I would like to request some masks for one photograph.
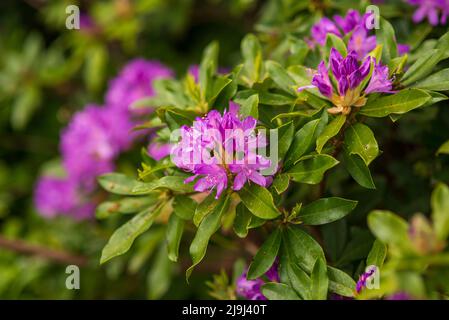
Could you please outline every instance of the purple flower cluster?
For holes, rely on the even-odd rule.
[[[239,190],[249,181],[265,187],[271,183],[271,177],[264,177],[259,170],[270,168],[271,162],[263,156],[257,154],[257,148],[266,147],[266,141],[263,135],[254,133],[257,120],[251,117],[241,119],[238,114],[238,106],[231,102],[229,110],[222,115],[218,111],[212,110],[206,116],[196,119],[191,127],[183,126],[180,130],[180,140],[174,147],[172,151],[172,160],[179,168],[195,174],[186,180],[187,183],[199,178],[196,182],[194,189],[199,192],[216,190],[217,200],[221,194],[228,186],[228,181],[233,179],[233,190]]]
[[[358,59],[362,59],[375,48],[377,43],[375,35],[370,35],[370,31],[367,27],[374,18],[373,14],[369,13],[362,16],[357,10],[349,10],[346,16],[344,17],[338,15],[334,16],[332,20],[326,17],[324,17],[312,27],[311,32],[312,40],[308,40],[310,46],[314,48],[316,44],[323,46],[325,45],[327,36],[329,34],[333,34],[341,38],[345,37],[349,33],[348,50],[356,52]],[[409,52],[409,47],[405,45],[399,45],[399,54],[403,54]]]
[[[236,291],[237,295],[243,298],[250,300],[267,300],[265,296],[261,292],[261,286],[266,282],[260,278],[253,280],[247,280],[247,270],[237,279],[236,287]],[[278,272],[278,264],[276,261],[265,274],[265,276],[269,282],[280,282],[280,278]]]
[[[172,76],[172,72],[167,68],[158,62],[137,59],[130,62],[115,79],[111,81],[109,90],[106,95],[106,106],[89,105],[74,115],[69,124],[62,132],[60,146],[62,162],[67,175],[63,178],[45,176],[41,177],[36,186],[34,197],[36,207],[41,214],[46,217],[53,217],[60,214],[72,216],[79,219],[91,217],[94,211],[95,206],[91,201],[91,197],[96,188],[96,176],[112,171],[114,167],[114,163],[118,156],[129,148],[138,136],[130,131],[136,125],[135,114],[130,108],[131,104],[137,100],[154,94],[152,86],[152,82],[155,78]]]
[[[434,26],[438,25],[440,23],[443,25],[447,23],[448,18],[449,14],[449,0],[408,0],[409,5],[418,6],[418,7],[414,14],[412,19],[416,23],[422,22],[426,17],[430,24]]]
[[[298,92],[308,88],[318,88],[321,94],[330,100],[334,106],[328,110],[330,113],[335,114],[341,113],[346,115],[350,113],[353,107],[361,107],[366,104],[366,95],[377,92],[382,93],[392,93],[392,82],[389,76],[389,71],[388,67],[376,62],[376,59],[369,56],[365,57],[360,63],[355,51],[349,52],[347,56],[343,57],[334,47],[331,50],[328,67],[324,60],[319,64],[317,72],[313,77],[311,85],[299,88]]]

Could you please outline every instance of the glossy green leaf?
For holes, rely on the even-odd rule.
[[[274,204],[273,198],[271,194],[267,189],[255,184],[250,185],[245,185],[238,193],[242,201],[249,210],[256,216],[260,218],[268,220],[273,219],[277,217],[281,214]]]
[[[224,195],[217,201],[219,205],[216,205],[213,211],[204,218],[198,228],[194,238],[190,246],[189,252],[193,262],[192,266],[188,268],[186,272],[186,277],[188,281],[192,272],[195,266],[200,263],[205,256],[209,241],[213,234],[219,229],[221,221],[223,214],[227,211],[229,204],[230,195]]]
[[[369,266],[373,265],[379,268],[383,266],[384,261],[386,257],[387,252],[387,248],[385,244],[378,240],[375,240],[372,247],[371,251],[369,253],[366,261],[366,265]]]
[[[305,300],[309,300],[311,296],[311,280],[305,271],[304,271],[297,265],[293,263],[288,263],[287,268],[288,276],[292,287],[301,298]]]
[[[294,132],[294,126],[292,121],[289,122],[277,128],[278,132],[278,157],[279,159],[283,159],[288,151],[293,140]]]
[[[147,183],[139,183],[132,188],[132,194],[137,195],[144,195],[150,193],[155,190],[160,189],[168,189],[175,192],[184,193],[188,193],[193,192],[193,183],[185,184],[185,176],[165,176],[157,180]]]
[[[271,282],[270,283],[266,283],[261,287],[261,291],[262,293],[267,299],[272,300],[300,300],[300,299],[293,289],[289,286],[285,284],[281,283],[277,283]]]
[[[194,214],[193,221],[196,226],[200,226],[199,225],[203,219],[215,209],[219,203],[220,202],[216,200],[214,195],[211,192],[202,202],[197,205],[196,209]]]
[[[315,263],[311,275],[311,298],[314,300],[326,300],[328,291],[329,281],[327,274],[327,268],[326,263],[322,258],[318,258]]]
[[[378,156],[379,152],[379,148],[376,140],[373,133],[369,127],[361,123],[357,123],[346,129],[345,134],[345,141],[344,139],[345,148],[349,154],[356,154],[360,156],[364,161],[367,166]]]
[[[397,43],[394,30],[389,22],[382,17],[380,20],[380,28],[376,30],[377,43],[383,45],[382,56],[382,62],[387,63],[398,55]]]
[[[369,169],[365,162],[359,155],[355,154],[351,154],[345,149],[343,154],[345,166],[350,174],[358,184],[366,188],[371,189],[376,189],[375,185],[373,180]]]
[[[329,140],[337,135],[340,131],[344,124],[346,120],[346,116],[344,115],[339,115],[327,125],[317,139],[316,144],[316,151],[320,154],[324,146]]]
[[[290,76],[280,64],[274,61],[266,61],[266,68],[269,75],[279,88],[293,95],[296,95],[296,89],[295,91],[296,84],[294,80]]]
[[[300,161],[292,167],[286,172],[291,178],[293,180],[297,182],[309,184],[316,184],[320,182],[323,178],[323,176],[328,169],[335,167],[339,163],[336,159],[331,156],[323,154],[309,156],[305,159]]]
[[[289,168],[291,166],[299,159],[305,154],[310,151],[315,141],[316,136],[318,136],[318,126],[320,122],[320,118],[309,122],[306,124],[296,133],[292,143],[287,153],[284,164],[285,168]]]
[[[371,117],[385,117],[391,114],[403,114],[422,106],[432,98],[427,92],[419,89],[405,89],[395,94],[386,96],[385,96],[368,102],[365,106],[361,108],[359,113]]]
[[[216,72],[218,64],[218,55],[219,47],[218,42],[214,41],[207,46],[203,52],[202,59],[199,68],[199,82],[202,92],[207,93],[211,89],[212,85],[213,78]]]
[[[331,33],[327,33],[326,44],[326,55],[330,52],[331,48],[335,48],[344,58],[347,54],[347,51],[346,46],[344,42],[340,37],[335,35]]]
[[[388,211],[383,211],[377,210],[372,212],[368,216],[368,225],[372,233],[381,241],[386,244],[398,245],[399,246],[404,245],[408,243],[408,224],[405,220],[393,213]]]
[[[432,217],[434,229],[439,239],[444,240],[449,236],[449,189],[447,185],[439,183],[434,190],[432,194],[431,200],[432,212]]]
[[[437,155],[442,154],[449,154],[449,141],[446,142],[442,145],[441,146],[438,150],[437,153]]]
[[[330,291],[339,295],[347,297],[353,297],[356,286],[356,282],[346,273],[336,268],[327,265],[327,273],[329,280],[329,291]]]
[[[256,119],[258,119],[259,115],[258,108],[259,102],[259,98],[257,94],[254,94],[244,101],[241,105],[240,112],[241,116],[246,117],[250,116]]]
[[[102,251],[100,262],[102,264],[111,259],[128,251],[135,239],[141,234],[150,228],[154,220],[159,214],[162,207],[161,205],[156,208],[152,207],[142,211],[116,230],[115,231]]]
[[[310,225],[319,225],[329,223],[338,220],[342,218],[351,212],[357,205],[357,201],[350,200],[334,197],[329,198],[323,198],[303,207],[298,217],[303,223]]]
[[[171,214],[167,225],[167,229],[166,233],[167,243],[168,257],[171,261],[175,262],[178,260],[179,248],[184,229],[185,222],[175,214]]]
[[[242,202],[237,205],[236,210],[236,216],[235,216],[233,228],[236,234],[241,238],[245,238],[248,234],[249,227],[253,216],[251,213]]]
[[[445,91],[449,90],[449,68],[441,70],[440,71],[430,76],[419,82],[412,86],[420,89],[424,89],[438,91]]]
[[[243,81],[250,87],[251,87],[257,82],[261,79],[263,71],[263,64],[262,49],[258,40],[257,37],[252,34],[248,34],[242,41],[241,48],[244,65],[241,76]]]
[[[289,185],[290,180],[290,176],[287,174],[277,174],[273,182],[273,186],[277,193],[280,194],[281,194],[286,191]]]
[[[96,218],[103,219],[115,214],[120,213],[128,214],[138,212],[144,209],[149,206],[156,204],[159,199],[160,193],[155,192],[144,197],[129,197],[125,198],[115,201],[107,201],[100,204],[96,209]]]
[[[261,277],[273,264],[278,254],[281,242],[281,232],[279,228],[274,231],[271,234],[259,249],[252,262],[249,267],[248,271],[247,278],[251,280]]]
[[[410,67],[404,75],[401,80],[403,85],[407,86],[412,84],[417,81],[422,79],[432,72],[434,69],[434,67],[445,57],[444,50],[434,49],[428,51],[418,58],[418,60],[412,65]]]
[[[176,195],[173,200],[172,206],[175,214],[180,218],[187,221],[191,220],[194,216],[198,204],[194,200],[187,196],[181,195]]]

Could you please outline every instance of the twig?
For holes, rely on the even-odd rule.
[[[27,243],[21,240],[15,239],[7,239],[0,235],[0,247],[5,249],[23,254],[33,255],[40,258],[67,265],[72,264],[79,266],[85,266],[88,261],[86,257],[72,254],[67,252],[54,250],[48,248]]]

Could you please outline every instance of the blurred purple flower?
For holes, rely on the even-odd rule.
[[[328,18],[327,17],[323,17],[320,21],[313,26],[311,30],[311,35],[314,41],[319,44],[321,45],[325,45],[327,36],[327,34],[334,34],[340,37],[341,37],[341,34],[338,28],[334,22]]]
[[[150,97],[154,95],[154,90],[152,84],[153,81],[160,78],[167,78],[172,77],[173,73],[171,70],[158,61],[139,59],[135,59],[128,63],[122,70],[119,75],[109,83],[109,88],[106,94],[106,104],[112,107],[117,107],[126,110],[132,115],[138,115],[149,111],[150,110],[141,111],[131,110],[130,106],[135,102],[146,97]]]
[[[372,266],[374,267],[369,268],[368,271],[364,272],[359,278],[356,285],[356,293],[358,294],[360,293],[362,289],[366,287],[366,284],[369,279],[376,271],[376,267]]]
[[[247,280],[247,270],[237,279],[236,287],[236,291],[237,295],[246,299],[251,300],[267,300],[265,296],[261,292],[261,286],[266,282],[260,278],[253,280]],[[280,279],[278,271],[278,265],[277,260],[265,274],[269,282],[280,282]]]
[[[155,142],[151,142],[148,147],[148,153],[154,160],[159,161],[169,155],[170,155],[171,149],[172,149],[172,145],[168,143]]]
[[[365,94],[376,93],[374,92],[383,93],[392,93],[392,82],[389,76],[389,70],[387,66],[382,65],[379,63],[375,63],[373,73],[369,83],[365,90]]]
[[[386,297],[386,300],[412,300],[411,296],[407,293],[405,292],[398,292]]]
[[[405,44],[399,44],[397,45],[398,51],[399,56],[401,56],[405,54],[410,52],[410,46]]]
[[[408,0],[409,5],[418,6],[412,18],[415,23],[418,23],[422,21],[427,18],[430,24],[434,26],[438,25],[439,23],[443,24],[447,24],[447,18],[449,14],[449,0]],[[441,12],[441,17],[439,20],[439,15]]]

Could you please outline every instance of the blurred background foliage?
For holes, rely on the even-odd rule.
[[[311,25],[322,16],[345,12],[350,8],[364,9],[370,1],[229,0],[137,0],[67,1],[28,0],[24,1],[1,1],[0,6],[0,298],[209,298],[208,286],[213,288],[215,297],[227,297],[228,276],[223,274],[211,278],[211,273],[219,274],[222,267],[229,272],[237,259],[237,269],[241,269],[241,248],[221,237],[213,240],[226,248],[227,252],[211,251],[207,259],[193,275],[188,286],[183,275],[189,261],[174,266],[165,255],[163,224],[142,235],[128,253],[99,267],[100,253],[113,230],[123,222],[120,218],[81,222],[62,217],[47,221],[38,215],[32,205],[32,194],[35,181],[42,171],[58,169],[53,165],[58,156],[59,132],[68,122],[72,114],[89,102],[101,103],[107,83],[129,59],[136,57],[160,60],[182,76],[190,65],[199,63],[203,48],[214,39],[220,43],[220,66],[233,67],[240,61],[240,42],[247,32],[256,32],[264,46],[265,56],[280,61],[287,50],[295,50],[295,41],[309,35]],[[366,216],[373,209],[389,209],[407,218],[417,212],[428,212],[432,187],[436,181],[449,181],[449,156],[434,156],[439,146],[446,141],[449,124],[449,109],[437,105],[411,113],[392,125],[386,120],[369,122],[383,150],[383,157],[372,165],[372,174],[378,187],[375,193],[348,182],[347,175],[338,169],[328,177],[329,194],[343,194],[361,202],[355,212],[347,219],[322,227],[324,247],[332,253],[331,261],[338,267],[345,268],[352,275],[357,275],[363,268],[364,259],[371,248],[374,238],[366,227]],[[436,38],[444,33],[444,27],[431,29],[425,24],[412,27],[411,19],[404,19],[404,11],[409,17],[414,9],[398,0],[381,5],[382,15],[390,19],[398,35],[398,41],[416,47],[427,37]],[[82,13],[90,18],[88,31],[67,29],[65,8],[72,3],[78,5]],[[66,266],[73,263],[81,265],[81,290],[66,290]],[[139,150],[120,157],[119,171],[134,174],[140,158]],[[316,192],[313,187],[304,187],[296,191],[298,201]],[[411,51],[410,60],[415,60],[419,53]]]

